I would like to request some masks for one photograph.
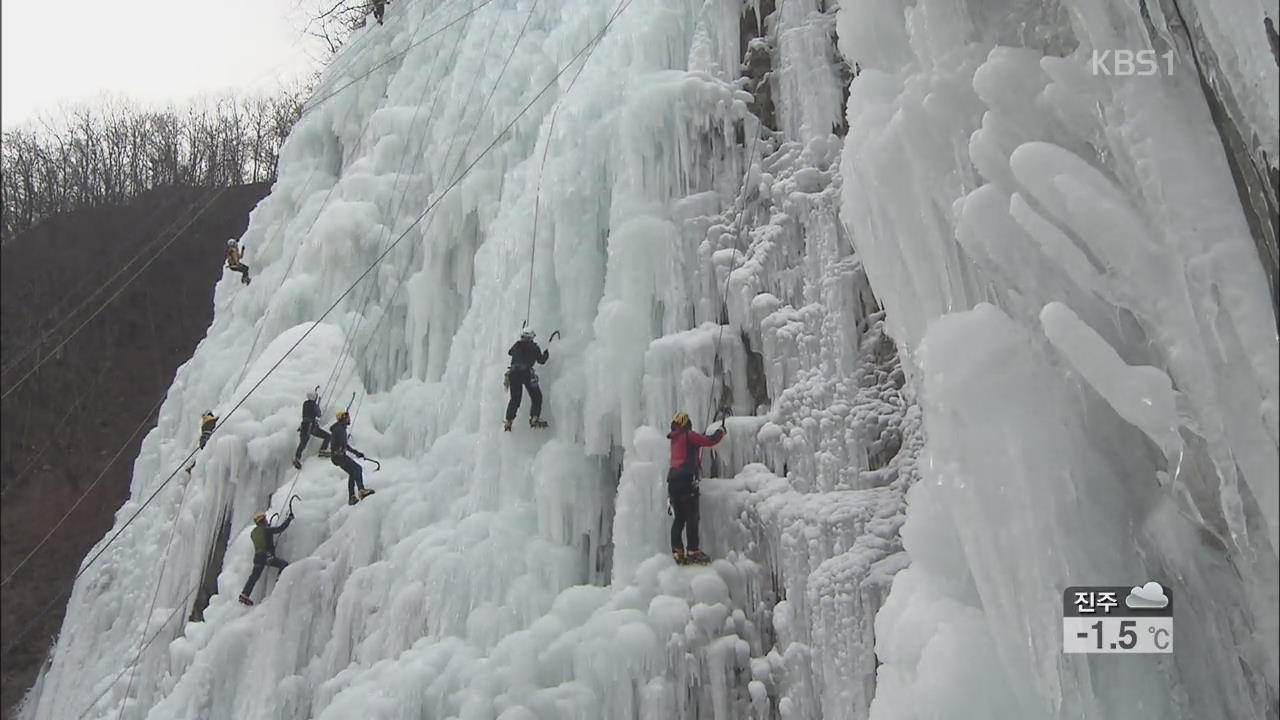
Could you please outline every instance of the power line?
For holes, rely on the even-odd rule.
[[[537,5],[538,0],[533,0],[524,22],[499,72],[498,76],[477,113],[477,118],[482,116],[492,100],[519,45],[526,34],[527,29]],[[475,138],[480,126],[478,122],[473,124],[467,139],[458,155],[454,171],[455,176],[460,169],[467,152]],[[401,273],[391,297],[388,302],[388,307],[393,306],[408,277],[410,269],[407,265]],[[371,332],[371,338],[387,317],[387,313],[382,313]],[[434,214],[428,222],[428,229],[434,221]],[[446,159],[452,148],[452,140],[450,150],[446,152]]]
[[[159,636],[169,622],[176,616],[178,611],[184,607],[187,600],[199,587],[199,582],[180,601],[152,635],[140,648],[139,655],[147,649]],[[134,665],[130,665],[122,669],[86,707],[84,711],[77,716],[77,720],[83,720],[92,710],[96,704],[119,680]]]
[[[156,587],[148,611],[144,617],[144,623],[148,621],[154,612],[162,586],[163,576],[166,569],[172,545],[179,523],[183,506],[191,484],[189,481],[184,487],[171,529],[170,536],[165,548],[156,582]],[[140,647],[131,666],[132,670],[117,720],[123,716],[129,694],[136,676],[136,670],[143,653],[150,643],[150,641]],[[181,603],[175,606],[174,612],[185,606],[186,598]],[[167,624],[167,620],[161,626],[160,630]]]
[[[211,435],[221,429],[233,415],[315,329],[381,262],[443,199],[455,187],[496,147],[498,143],[580,57],[605,34],[616,20],[635,0],[623,0],[621,6],[589,42],[574,55],[511,120],[464,170],[422,212],[331,304],[240,399],[214,428]],[[92,557],[85,561],[73,580],[73,586],[54,601],[68,596],[74,588],[74,582],[91,567],[173,479],[199,450],[193,448],[167,477]],[[33,620],[26,631],[4,650],[5,656],[30,634],[35,625]],[[34,619],[39,619],[53,608],[55,604],[51,603]]]
[[[80,496],[73,504],[71,508],[63,517],[36,546],[2,582],[0,582],[0,587],[9,582],[14,576],[47,541],[62,524],[76,507],[82,502],[102,478],[111,465],[130,444],[133,438],[141,428],[158,408],[165,398],[165,394],[162,394],[155,407],[152,408],[142,420],[138,427],[120,447],[110,461],[104,466],[102,471],[95,480]],[[321,206],[307,231],[309,233],[312,228],[330,199],[334,190],[338,184],[336,182],[329,190],[321,204]],[[365,122],[360,131],[360,135],[362,138],[368,127],[370,118],[366,118]],[[287,276],[297,258],[297,254],[295,254],[290,264],[286,269],[285,276]],[[261,333],[262,325],[261,323],[253,344],[255,347]],[[304,185],[309,182],[312,176],[314,176],[316,170],[314,166]],[[199,217],[199,213],[187,223],[188,227],[195,219]],[[354,105],[349,108],[345,117],[349,115],[354,109]],[[361,48],[358,54],[364,52],[369,48]],[[188,458],[192,457],[198,451],[198,447]],[[224,188],[218,191],[219,195],[228,188]],[[247,371],[248,362],[245,365],[245,371]],[[3,489],[7,491],[8,485]],[[243,372],[240,378],[243,379]],[[252,345],[250,352],[252,355]],[[194,206],[194,201],[191,206]]]
[[[10,572],[9,576],[4,579],[3,582],[0,582],[0,587],[8,583],[17,572],[31,557],[35,552],[49,540],[53,533],[66,519],[70,514],[70,512],[82,502],[93,488],[103,477],[110,466],[131,443],[133,437],[147,420],[155,413],[159,406],[163,401],[166,395],[162,393],[155,407],[152,408],[142,420],[138,427],[120,447],[106,466],[104,466],[102,471],[95,480],[80,496],[73,504],[70,510],[64,516],[45,537],[19,565],[19,566]],[[329,192],[321,203],[321,206],[317,213],[316,219],[312,220],[312,228],[315,222],[318,218],[323,209],[327,204],[332,194],[334,187],[336,187],[336,182],[333,188],[332,186]],[[308,177],[307,180],[304,184],[308,183],[316,171],[314,166],[311,173]],[[367,118],[365,123],[361,130],[361,135],[362,137],[364,132],[368,126],[368,122]],[[257,340],[261,332],[261,326],[260,324],[258,336],[255,336],[254,345],[256,345]],[[199,217],[199,214],[198,214],[187,223],[188,227],[195,219]],[[292,266],[292,262],[285,272],[286,278]],[[354,108],[354,106],[346,111],[348,116]],[[363,52],[368,48],[362,48],[359,52]],[[225,190],[228,188],[224,188],[218,192],[220,193]],[[4,491],[7,491],[9,486],[5,486]],[[12,485],[17,480],[11,481],[10,485]],[[310,226],[307,232],[310,232]],[[296,260],[296,254],[293,259]],[[21,474],[25,474],[26,470]],[[252,346],[250,351],[252,353]],[[246,370],[247,368],[247,362],[246,364]]]
[[[32,366],[18,381],[11,385],[0,396],[0,400],[7,398],[74,337],[136,280],[140,274],[144,271],[194,223],[223,193],[228,188],[223,188],[167,242],[157,251],[148,257],[145,263],[116,290],[106,301],[101,304],[81,323],[49,352]]]
[[[321,104],[339,94],[347,88],[372,74],[374,72],[410,50],[442,33],[455,24],[465,19],[495,0],[485,0],[462,15],[450,21],[434,32],[421,39],[414,42],[371,67],[365,72],[351,79],[336,89],[313,102],[310,107],[305,107],[299,117],[304,117]]]
[[[124,272],[136,262],[174,228],[179,224],[184,217],[203,200],[208,200],[217,188],[210,188],[204,195],[193,200],[182,212],[167,223],[148,244],[142,251],[133,253],[127,263],[121,267],[110,277],[102,283],[73,309],[63,315],[62,319],[45,331],[37,333],[37,338],[22,352],[5,364],[0,374],[7,374],[40,346],[66,322],[80,311],[101,293]],[[148,224],[166,208],[157,204],[144,220],[144,224]],[[38,327],[47,323],[54,314],[52,310],[43,320],[36,324]]]
[[[369,303],[374,295],[375,289],[372,284],[365,287],[361,308],[350,328],[345,335],[344,342],[334,366],[324,386],[324,396],[328,397],[331,391],[336,391],[336,384],[347,359],[348,349],[353,345]],[[432,101],[426,122],[429,127],[433,124],[436,106],[441,95],[439,82],[432,84],[431,78],[434,74],[436,64],[440,62],[442,55],[437,55],[432,65],[408,126],[411,131],[416,122],[428,90],[434,86],[436,90],[432,97]],[[422,150],[429,138],[428,132],[423,132],[416,151],[412,154],[414,159],[409,173],[410,177],[415,172],[422,157]],[[402,154],[397,169],[396,178],[392,186],[392,196],[400,182],[407,155]],[[455,39],[451,56],[456,56],[458,47],[470,23],[471,18],[468,14],[466,23]],[[406,183],[399,200],[395,205],[397,211],[403,208],[404,199],[407,195],[410,186]],[[390,212],[392,204],[388,203],[384,224],[394,223],[394,215]],[[387,238],[395,231],[393,225],[387,225]],[[476,70],[477,78],[483,65]],[[498,24],[494,22],[495,30]],[[475,83],[471,84],[473,91]]]
[[[553,138],[555,124],[561,105],[585,69],[587,63],[598,44],[592,44],[585,58],[563,93],[557,101],[550,118],[547,140],[544,145],[535,192],[535,202],[531,238],[530,268],[525,324],[527,326],[531,318],[531,304],[533,290],[540,204],[540,193],[546,160]]]
[[[45,544],[103,478],[111,467],[119,458],[159,408],[167,394],[161,394],[160,398],[147,413],[112,457],[102,466],[102,470],[94,480],[64,514],[60,520],[51,528],[42,539],[9,573],[0,583],[0,588],[8,584],[13,578]]]

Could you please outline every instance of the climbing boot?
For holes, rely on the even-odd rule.
[[[504,422],[503,427],[504,432],[512,432],[512,421],[508,420]]]
[[[299,459],[296,458],[292,460],[292,464],[295,468],[300,470],[302,467],[302,465]]]
[[[363,499],[375,493],[375,491],[371,489],[363,488],[358,491],[358,498]]]
[[[358,501],[357,497],[354,495],[350,496],[349,495],[348,504],[349,505],[355,505]]]
[[[686,564],[686,557],[685,553],[683,549],[677,549],[672,551],[673,560],[679,565],[683,565]]]
[[[685,556],[687,564],[702,565],[710,564],[711,558],[700,550],[688,550]]]
[[[548,424],[544,421],[537,417],[531,417],[529,421],[530,427],[535,428],[547,428]]]
[[[255,604],[247,594],[241,593],[238,598],[240,603],[247,606],[252,606]]]

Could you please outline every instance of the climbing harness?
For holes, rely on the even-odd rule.
[[[338,306],[443,199],[454,188],[497,146],[499,140],[510,131],[568,70],[570,66],[599,41],[634,0],[621,0],[618,8],[595,36],[552,76],[497,134],[491,142],[465,167],[394,241],[322,312],[320,316],[267,370],[254,384],[227,412],[214,430],[220,429],[248,399],[292,354]],[[75,577],[81,577],[180,472],[187,462],[195,456],[197,450],[193,449],[91,557],[82,563]],[[64,598],[71,594],[71,587],[49,603],[36,619],[48,613]],[[12,642],[5,650],[6,655],[29,635],[37,626],[31,621],[28,631]],[[150,644],[139,647],[138,658]],[[137,663],[136,658],[129,668],[136,671]],[[259,338],[264,323],[259,323]]]

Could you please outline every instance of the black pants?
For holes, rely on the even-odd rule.
[[[300,459],[309,441],[310,437],[314,436],[322,438],[321,452],[327,450],[332,436],[326,431],[320,428],[319,423],[312,421],[302,426],[299,431],[300,441],[295,453],[295,461]]]
[[[249,267],[243,263],[235,263],[237,264],[228,265],[229,269],[242,273],[242,281],[246,283],[249,281]]]
[[[268,565],[282,570],[286,567],[288,563],[266,552],[259,552],[254,554],[254,567],[243,589],[242,595],[249,596],[261,575],[264,569]]]
[[[673,552],[683,549],[690,551],[700,550],[699,526],[699,495],[695,494],[670,495],[669,499],[673,513],[673,520],[671,530],[671,545]],[[687,542],[682,542],[682,530]]]
[[[199,449],[203,449],[213,432],[202,432],[199,439]],[[190,473],[194,468],[197,460],[193,459],[190,465],[186,468],[186,472]]]
[[[382,24],[385,4],[385,2],[380,2],[376,0],[373,3],[373,13],[379,24]]]
[[[513,370],[509,375],[509,388],[510,398],[506,413],[506,421],[511,422],[515,417],[522,401],[522,389],[527,389],[532,403],[530,417],[540,417],[543,399],[536,375],[531,372],[527,373]]]
[[[331,462],[348,473],[348,495],[353,498],[356,494],[356,489],[365,490],[362,480],[362,467],[352,458],[344,454],[338,454],[331,457]]]

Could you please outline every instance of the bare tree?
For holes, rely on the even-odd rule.
[[[0,144],[0,234],[4,244],[46,218],[80,208],[127,201],[151,189],[166,186],[221,187],[274,180],[280,146],[301,114],[303,102],[314,81],[284,87],[278,94],[253,96],[227,95],[198,99],[181,108],[145,109],[123,97],[107,98],[96,104],[64,108],[58,116],[41,116],[29,127],[4,132]]]
[[[302,31],[324,43],[330,55],[335,54],[354,30],[364,26],[376,3],[372,0],[299,0],[298,5],[310,20]]]

